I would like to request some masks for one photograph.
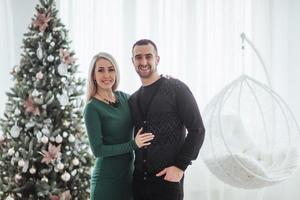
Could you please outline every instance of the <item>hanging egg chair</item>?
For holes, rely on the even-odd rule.
[[[212,100],[205,108],[203,114],[204,123],[206,128],[206,137],[201,154],[210,171],[218,178],[226,183],[236,187],[248,189],[259,188],[275,184],[287,179],[297,169],[299,160],[300,132],[296,121],[291,111],[282,98],[266,85],[246,75],[242,75],[232,82],[219,93]],[[258,56],[264,67],[262,59],[253,45],[243,33],[242,39],[248,42]]]

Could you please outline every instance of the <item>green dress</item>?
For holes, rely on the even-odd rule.
[[[131,185],[133,166],[133,150],[138,148],[135,142],[132,138],[133,133],[132,131],[133,127],[128,102],[129,95],[119,91],[114,93],[120,102],[116,108],[93,97],[87,104],[84,111],[84,119],[92,151],[96,159],[95,164],[91,178],[91,192],[90,196],[91,200],[127,200],[131,199]]]

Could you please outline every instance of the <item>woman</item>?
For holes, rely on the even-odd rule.
[[[127,200],[131,199],[131,185],[133,162],[133,150],[149,145],[154,136],[150,133],[141,134],[141,129],[134,140],[132,138],[132,130],[133,126],[127,101],[130,96],[120,91],[116,91],[120,79],[118,66],[114,58],[109,54],[103,52],[94,56],[91,62],[88,79],[87,103],[84,112],[84,118],[87,131],[92,151],[96,159],[94,168],[91,179],[91,192],[90,196],[92,200]]]

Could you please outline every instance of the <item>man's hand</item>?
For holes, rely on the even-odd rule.
[[[182,170],[175,166],[170,166],[172,167],[168,167],[164,169],[155,175],[157,176],[161,176],[165,175],[164,178],[164,180],[172,182],[180,182],[181,178],[182,179],[184,172]]]

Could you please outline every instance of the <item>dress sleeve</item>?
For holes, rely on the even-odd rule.
[[[92,151],[95,157],[109,157],[128,153],[134,150],[138,149],[138,147],[133,139],[125,143],[111,145],[107,145],[103,144],[103,137],[101,119],[99,113],[98,113],[96,108],[91,104],[87,104],[85,108],[84,115],[84,120],[91,148]]]

